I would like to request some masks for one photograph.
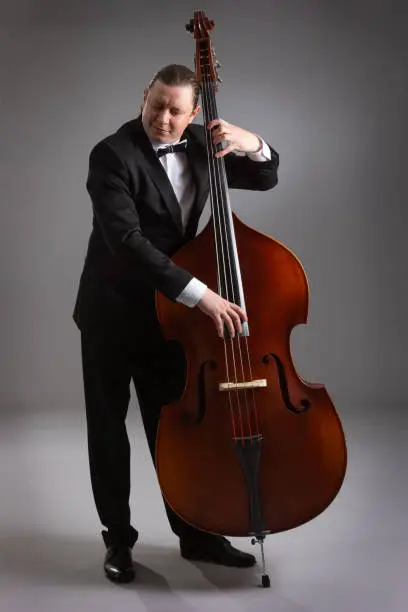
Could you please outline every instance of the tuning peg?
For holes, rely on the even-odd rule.
[[[185,29],[189,32],[193,33],[194,31],[194,21],[192,18],[189,23],[185,25]]]
[[[217,59],[215,63],[216,68],[221,68],[223,67]]]

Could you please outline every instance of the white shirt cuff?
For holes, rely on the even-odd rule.
[[[179,295],[176,299],[177,302],[180,302],[189,307],[194,307],[200,300],[202,296],[207,288],[207,286],[196,278],[193,278],[187,285]]]
[[[258,136],[260,139],[262,143],[262,147],[260,151],[259,152],[255,152],[247,153],[246,155],[251,159],[254,161],[270,161],[271,159],[271,152],[269,147],[265,141],[259,136]]]

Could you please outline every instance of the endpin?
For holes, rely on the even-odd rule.
[[[261,579],[263,588],[269,588],[270,586],[270,578],[269,576],[266,572],[266,568],[264,550],[264,541],[265,537],[264,535],[260,535],[253,538],[252,538],[251,542],[254,546],[256,543],[260,543],[262,562],[262,575]]]

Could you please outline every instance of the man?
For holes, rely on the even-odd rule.
[[[171,256],[196,234],[200,214],[209,195],[209,181],[205,129],[210,130],[214,145],[227,144],[215,156],[224,157],[229,187],[262,190],[273,188],[277,182],[278,154],[257,135],[219,119],[205,127],[191,124],[200,109],[198,102],[199,90],[193,72],[184,66],[170,64],[159,71],[145,91],[141,115],[125,124],[115,133],[102,140],[91,151],[87,187],[93,206],[93,225],[73,317],[81,332],[82,358],[91,478],[94,498],[101,523],[107,528],[101,532],[106,546],[104,566],[106,576],[113,581],[124,582],[132,580],[134,575],[131,550],[139,534],[130,522],[130,448],[125,422],[130,397],[130,380],[134,382],[150,451],[154,460],[156,431],[161,407],[181,395],[185,373],[183,357],[163,338],[156,316],[154,298],[156,290],[188,307],[197,307],[214,321],[215,333],[222,337],[224,323],[232,335],[241,329],[241,321],[246,320],[245,313],[170,260]],[[208,561],[231,566],[247,567],[255,564],[255,557],[234,548],[225,538],[200,531],[185,523],[165,504],[172,530],[179,538],[183,558]],[[164,145],[180,143],[184,139],[187,145],[183,150],[163,149]]]

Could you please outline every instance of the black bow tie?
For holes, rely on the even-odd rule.
[[[185,151],[187,147],[187,141],[186,139],[184,140],[179,142],[179,143],[172,145],[168,145],[161,147],[157,150],[157,155],[160,159],[160,157],[169,153],[178,152],[185,152]]]

